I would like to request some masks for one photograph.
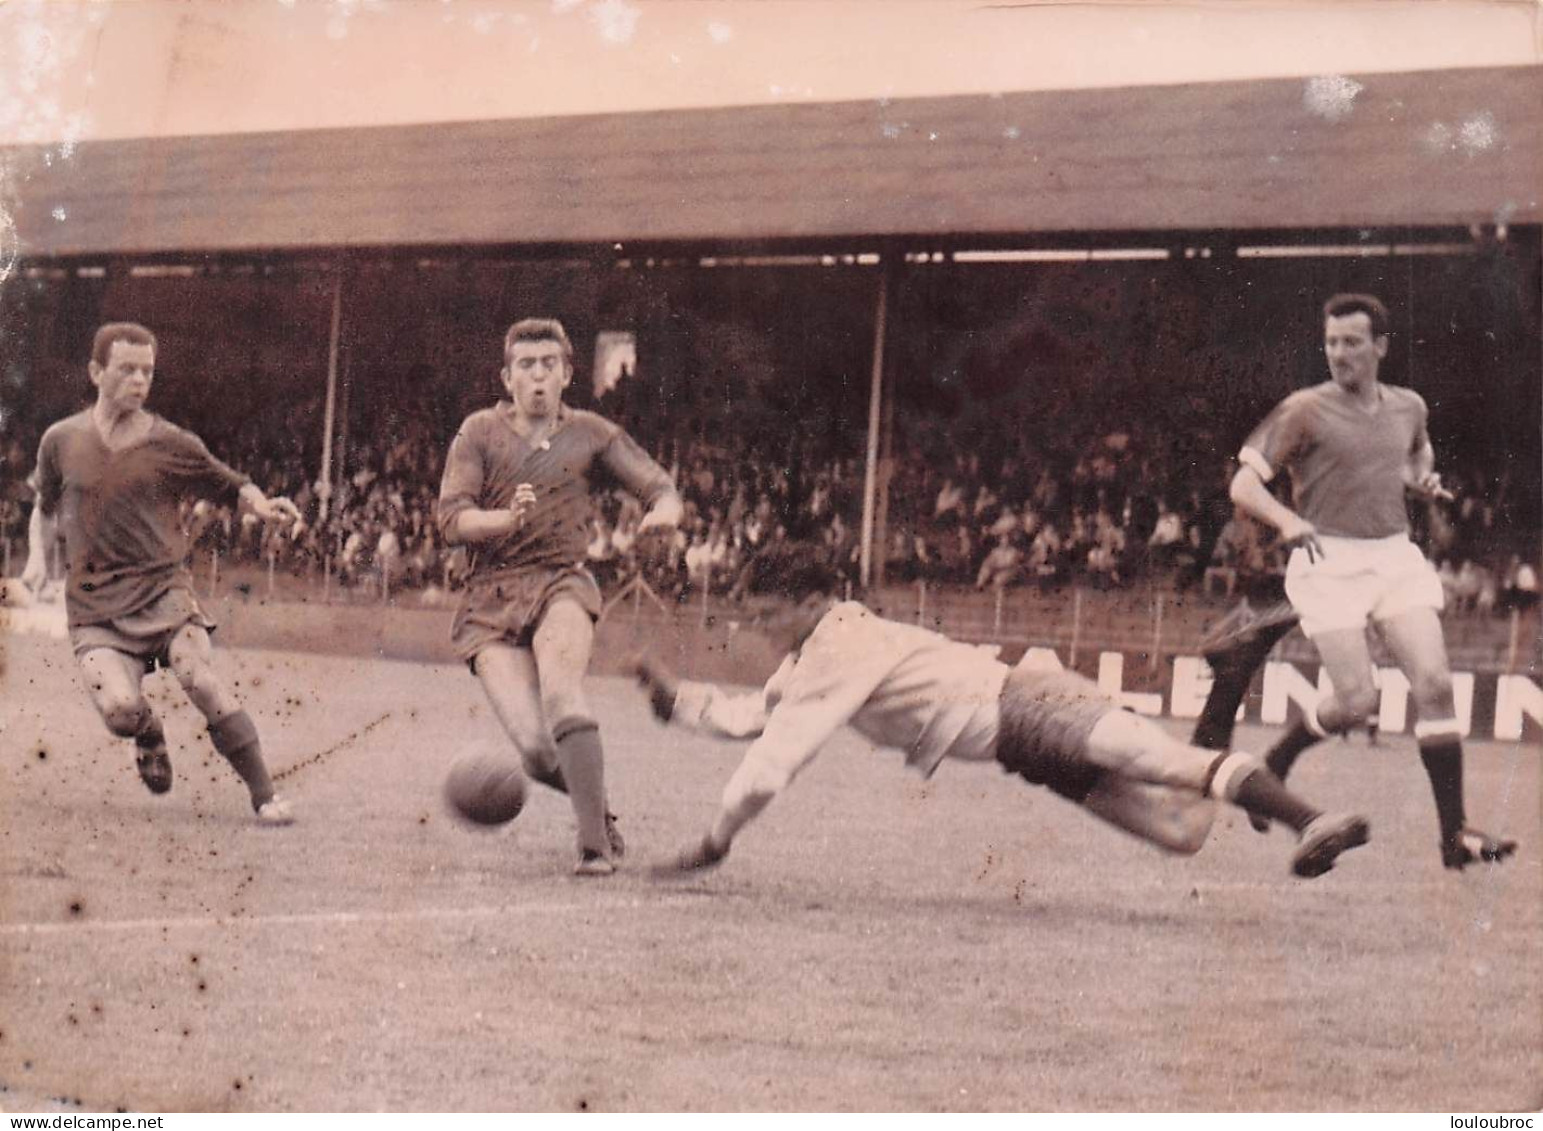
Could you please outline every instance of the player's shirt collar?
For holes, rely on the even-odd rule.
[[[529,445],[529,438],[516,428],[517,410],[512,400],[504,399],[497,404],[496,409],[499,418],[508,428],[513,435],[523,443]],[[565,402],[559,402],[551,430],[547,433],[546,440],[548,444],[566,427],[573,417],[573,411]]]

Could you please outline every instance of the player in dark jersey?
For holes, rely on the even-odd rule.
[[[1283,780],[1302,751],[1328,735],[1366,724],[1376,711],[1379,697],[1365,629],[1373,622],[1410,684],[1418,715],[1415,734],[1436,802],[1443,865],[1457,870],[1477,861],[1498,862],[1515,851],[1515,841],[1490,836],[1466,824],[1461,736],[1439,612],[1445,599],[1434,570],[1409,538],[1405,491],[1429,497],[1442,489],[1426,427],[1427,407],[1417,392],[1381,383],[1378,369],[1389,348],[1388,312],[1375,296],[1335,295],[1324,305],[1324,344],[1332,379],[1289,396],[1247,437],[1230,493],[1237,506],[1274,527],[1293,549],[1286,576],[1287,595],[1318,651],[1335,689],[1267,754],[1266,763]],[[1295,508],[1277,501],[1266,485],[1282,467],[1291,471]],[[1256,637],[1249,661],[1263,662],[1258,644],[1283,627],[1279,623]]]
[[[650,507],[639,530],[679,525],[682,505],[668,474],[621,429],[596,414],[570,409],[560,399],[573,377],[573,350],[561,323],[547,319],[527,319],[514,324],[505,335],[502,380],[510,398],[466,418],[449,448],[440,491],[437,517],[447,542],[471,546],[469,586],[452,623],[452,642],[476,674],[532,779],[569,794],[578,828],[578,875],[609,876],[624,846],[607,807],[602,749],[597,722],[583,689],[601,602],[598,585],[585,569],[592,476],[605,471]]]
[[[72,647],[95,705],[111,733],[135,741],[138,773],[153,794],[171,790],[173,774],[162,726],[142,694],[141,679],[157,665],[171,669],[192,702],[207,719],[212,743],[244,780],[260,823],[278,825],[292,821],[289,805],[275,795],[255,725],[212,668],[209,630],[215,625],[196,600],[187,563],[188,541],[180,523],[179,504],[190,495],[239,502],[264,521],[299,521],[299,512],[287,498],[269,498],[246,477],[212,456],[199,438],[143,408],[153,382],[157,340],[146,328],[132,323],[109,323],[96,331],[88,371],[98,393],[94,407],[55,423],[44,433],[31,483],[36,492],[23,582],[35,592],[47,581],[46,552],[62,524],[67,550],[66,610]]]

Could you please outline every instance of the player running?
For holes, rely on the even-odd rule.
[[[1290,395],[1246,439],[1229,494],[1241,509],[1276,528],[1284,542],[1295,545],[1286,574],[1286,594],[1327,670],[1335,691],[1297,723],[1266,756],[1267,766],[1283,780],[1303,751],[1331,733],[1343,733],[1374,718],[1379,699],[1365,628],[1373,622],[1409,682],[1419,718],[1414,731],[1436,803],[1443,865],[1457,870],[1477,861],[1497,862],[1514,852],[1517,843],[1481,832],[1466,823],[1463,792],[1463,753],[1439,611],[1445,599],[1435,571],[1409,538],[1405,491],[1430,497],[1442,490],[1428,433],[1426,404],[1415,391],[1380,383],[1379,367],[1389,348],[1389,315],[1383,303],[1370,295],[1340,294],[1324,304],[1324,345],[1332,379]],[[1226,741],[1237,700],[1272,643],[1291,628],[1291,617],[1277,614],[1244,635],[1230,655],[1212,660],[1222,673],[1217,705],[1206,710],[1196,741]],[[1291,472],[1295,509],[1278,501],[1266,486],[1283,467]]]
[[[787,656],[762,690],[737,697],[705,684],[679,680],[658,661],[644,657],[635,666],[658,718],[724,737],[755,739],[725,789],[719,811],[705,835],[656,871],[665,875],[713,867],[725,858],[736,836],[809,764],[834,733],[847,723],[875,744],[904,752],[907,764],[928,777],[947,759],[996,763],[1032,783],[1046,786],[1105,820],[1163,849],[1192,855],[1204,844],[1214,817],[1214,797],[1281,821],[1300,832],[1291,870],[1305,878],[1329,871],[1340,854],[1369,840],[1368,821],[1357,815],[1326,815],[1291,793],[1250,754],[1203,751],[1174,740],[1152,723],[1118,707],[1090,681],[1074,673],[1003,664],[990,651],[914,626],[883,620],[857,602],[831,603],[817,583],[794,578],[793,585],[818,590],[767,621],[767,634]]]
[[[291,823],[291,807],[276,794],[263,758],[256,725],[213,670],[209,632],[215,625],[195,599],[187,558],[190,544],[180,524],[179,503],[189,495],[238,502],[263,521],[299,521],[299,511],[287,498],[269,498],[245,476],[213,457],[198,437],[143,408],[153,383],[157,346],[152,332],[135,323],[108,323],[96,331],[88,371],[98,395],[92,407],[53,424],[43,435],[31,484],[36,493],[23,583],[36,594],[47,580],[47,553],[62,523],[67,551],[66,613],[72,647],[92,700],[111,733],[135,741],[137,771],[150,792],[163,795],[173,787],[173,771],[162,726],[142,694],[142,678],[157,666],[170,667],[192,703],[205,716],[213,745],[246,783],[257,819],[267,825]]]
[[[516,322],[505,335],[502,380],[510,399],[468,416],[449,448],[439,497],[438,520],[447,541],[472,547],[469,585],[452,624],[452,643],[474,671],[531,778],[570,795],[578,830],[578,875],[609,876],[625,847],[607,807],[602,747],[597,722],[583,688],[601,605],[599,586],[583,566],[587,551],[591,476],[606,471],[650,507],[638,529],[678,526],[682,505],[669,477],[622,429],[593,413],[571,409],[560,400],[573,377],[573,350],[561,323],[547,318]]]

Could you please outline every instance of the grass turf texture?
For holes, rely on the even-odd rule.
[[[1371,816],[1374,840],[1316,882],[1290,879],[1288,834],[1257,835],[1229,811],[1198,858],[1169,858],[992,769],[951,764],[926,783],[847,733],[741,839],[721,871],[675,885],[649,883],[642,866],[701,833],[741,749],[661,729],[627,683],[596,679],[591,692],[607,744],[609,785],[630,844],[623,871],[604,883],[572,878],[573,824],[566,800],[536,787],[520,820],[493,836],[470,833],[443,811],[440,782],[460,749],[498,733],[490,710],[465,668],[222,650],[216,663],[252,711],[300,823],[282,831],[255,826],[239,782],[198,733],[201,721],[164,673],[149,681],[168,728],[178,783],[167,798],[152,798],[135,778],[130,748],[101,729],[62,641],[10,637],[0,711],[0,1108],[183,1109],[1162,1109],[1503,1110],[1543,1105],[1543,880],[1537,745],[1469,744],[1469,809],[1477,825],[1521,837],[1523,849],[1508,865],[1455,875],[1439,868],[1431,799],[1410,737],[1335,745],[1307,755],[1293,780],[1309,797]],[[1243,728],[1239,740],[1260,751],[1275,732]]]

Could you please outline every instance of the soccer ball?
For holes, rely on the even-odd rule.
[[[467,822],[482,826],[498,826],[513,820],[523,809],[528,793],[527,777],[517,759],[479,750],[462,755],[453,764],[444,784],[444,796],[453,813]]]

